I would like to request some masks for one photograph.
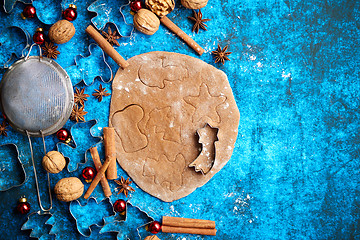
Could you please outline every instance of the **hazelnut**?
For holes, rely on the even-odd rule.
[[[208,2],[208,0],[181,0],[181,4],[185,7],[191,9],[198,9],[202,8],[206,6]]]
[[[146,0],[145,3],[146,7],[148,8],[154,13],[158,16],[161,17],[165,16],[173,10],[175,6],[175,4],[174,0]]]
[[[67,178],[64,178],[58,181],[54,188],[54,191],[58,200],[66,202],[69,202],[77,199],[82,196],[84,190],[84,186],[80,179],[76,177],[71,177]]]
[[[45,170],[50,173],[58,173],[63,170],[66,165],[66,161],[64,157],[60,152],[56,151],[50,151],[44,156],[42,161],[42,165]]]
[[[50,27],[48,35],[50,40],[51,41],[58,44],[66,43],[67,42],[74,36],[75,32],[75,28],[72,23],[66,20],[61,20],[57,22]]]
[[[146,9],[140,9],[136,14],[134,17],[134,25],[136,29],[143,33],[148,35],[152,35],[158,30],[160,23],[160,21],[158,17],[152,12]]]

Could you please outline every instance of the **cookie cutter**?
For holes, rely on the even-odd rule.
[[[146,217],[147,218],[152,220],[141,225],[136,228],[137,236],[138,236],[140,240],[142,239],[141,236],[139,229],[144,227],[154,221],[154,220],[155,219],[148,215],[149,214],[138,207],[130,203],[130,199],[126,201],[126,211],[125,218],[122,220],[118,220],[116,219],[116,215],[113,217],[109,217],[114,219],[111,220],[113,221],[105,221],[105,225],[103,227],[100,231],[100,233],[112,232],[117,233],[117,237],[119,240],[119,234],[121,233],[120,229],[119,231],[113,230],[104,230],[108,225],[119,223],[126,222],[128,218],[128,206],[130,206],[134,208],[142,214],[144,214]],[[127,239],[129,239],[128,236]]]
[[[78,155],[84,155],[85,162],[80,162],[76,163],[75,162],[76,166],[74,169],[69,166],[74,164],[70,164],[71,160],[71,156],[67,156],[67,154],[62,151],[62,145],[65,149],[67,148],[71,148],[72,150],[77,148],[76,139],[74,139],[72,140],[75,146],[76,147],[73,147],[66,143],[60,142],[56,144],[57,151],[61,152],[65,157],[69,159],[69,162],[67,166],[67,170],[70,172],[73,172],[77,170],[80,164],[86,164],[87,160],[87,159],[86,155],[90,148],[101,142],[102,138],[97,136],[94,136],[92,130],[98,123],[99,122],[95,119],[94,119],[84,122],[78,122],[71,126],[70,130],[71,136],[74,136],[76,134],[73,134],[73,129],[77,126],[81,124],[87,124],[91,122],[94,122],[94,124],[90,127],[89,132],[90,136],[95,139],[100,138],[100,141],[95,142],[97,143],[92,144],[88,147],[85,147],[85,153],[82,153],[84,151],[79,151],[77,152],[82,152]]]
[[[6,191],[16,187],[18,187],[22,185],[26,182],[27,178],[26,172],[24,166],[24,165],[21,160],[19,156],[20,156],[19,151],[17,145],[16,145],[12,143],[10,143],[6,144],[0,145],[0,147],[7,146],[11,146],[15,148],[17,157],[16,157],[20,164],[24,175],[24,181],[17,185],[14,185],[10,187],[4,189],[0,189],[0,192]],[[0,171],[1,172],[5,171],[5,167],[3,164]]]
[[[33,230],[34,230],[34,227],[26,227],[27,224],[31,223],[31,221],[30,219],[32,215],[37,214],[40,216],[45,215],[50,215],[49,220],[53,214],[49,212],[45,212],[37,211],[32,213],[27,216],[27,221],[22,225],[21,230],[31,230],[30,237],[33,238],[34,238],[38,239],[42,237],[44,235],[38,236],[33,234],[35,234]],[[52,226],[52,225],[46,223],[48,221],[45,221],[45,225],[46,224]],[[50,234],[52,233],[50,233],[51,229],[47,234],[51,235]]]
[[[113,78],[113,72],[109,64],[107,63],[105,54],[103,50],[96,44],[95,43],[91,43],[88,48],[89,52],[89,56],[85,57],[81,54],[76,56],[74,60],[75,60],[75,64],[65,68],[70,76],[71,76],[73,86],[74,86],[82,82],[87,86],[89,86],[93,84],[96,77],[100,77],[101,81],[105,83],[106,83],[110,82]],[[98,47],[102,54],[102,59],[106,66],[109,70],[111,75],[109,80],[108,81],[104,81],[103,77],[100,75],[96,75],[92,77],[91,82],[86,80],[81,74],[83,73],[83,69],[79,69],[81,59],[85,59],[82,61],[88,61],[94,56],[92,48],[95,48],[93,47]],[[81,76],[77,77],[73,71],[73,69],[75,69],[77,74],[79,71]],[[73,79],[81,79],[76,82],[74,82],[75,80]],[[77,58],[81,58],[78,61]]]
[[[109,19],[107,22],[98,24],[100,23],[95,22],[96,17],[98,17],[99,14],[97,10],[95,9],[105,6],[105,4],[100,2],[104,0],[98,0],[94,2],[86,9],[90,12],[92,12],[96,13],[96,16],[91,19],[92,24],[99,30],[100,30],[104,29],[107,24],[113,24],[115,27],[118,33],[124,38],[130,38],[132,37],[135,30],[134,25],[127,22],[126,19],[125,15],[123,13],[123,8],[130,5],[131,1],[129,0],[127,4],[124,4],[120,6],[119,11],[124,21],[125,25],[130,26],[132,26],[132,30],[131,30],[129,35],[122,35],[116,23],[112,22]],[[106,13],[107,15],[109,14],[107,13],[112,11],[111,6],[110,9],[109,8]]]
[[[31,37],[29,33],[24,29],[18,26],[9,26],[5,28],[4,28],[2,32],[1,31],[0,36],[4,34],[4,32],[8,31],[11,29],[16,29],[21,31],[25,36],[26,42],[25,46],[22,50],[21,52],[21,56],[18,56],[17,53],[13,53],[12,51],[10,58],[4,63],[3,68],[9,68],[9,65],[13,60],[25,57],[26,50],[30,47],[30,41]],[[1,42],[0,44],[1,46]]]
[[[85,237],[90,237],[92,232],[91,227],[92,226],[103,227],[104,225],[103,226],[96,223],[88,225],[87,229],[85,229],[89,231],[89,233],[88,235],[82,231],[79,227],[79,221],[75,215],[72,209],[73,204],[76,204],[82,208],[83,208],[89,205],[91,201],[95,201],[95,203],[98,207],[102,202],[108,202],[110,205],[112,210],[112,214],[109,216],[108,217],[114,216],[115,214],[114,210],[113,209],[113,205],[110,200],[110,198],[106,198],[101,201],[98,203],[96,199],[97,198],[90,197],[86,203],[85,205],[81,205],[81,203],[77,200],[71,202],[69,206],[69,209],[70,213],[75,220],[77,229],[80,234]],[[107,217],[102,217],[102,219],[101,219],[105,225],[106,220],[104,219]]]
[[[214,165],[215,165],[216,157],[216,142],[218,142],[219,141],[217,136],[218,134],[219,128],[213,127],[208,123],[207,122],[203,128],[201,128],[197,129],[196,132],[199,137],[198,143],[199,142],[202,146],[201,151],[194,161],[193,161],[187,166],[192,167],[194,167],[195,172],[200,172],[204,175],[205,175],[210,172]],[[216,129],[216,137],[214,141],[215,142],[210,143],[204,142],[202,138],[202,135],[206,136],[209,134],[201,132],[206,131],[207,128],[210,128],[211,130]],[[208,164],[204,161],[208,160],[209,156],[206,154],[210,154],[210,153],[205,151],[205,154],[204,152],[205,146],[212,144],[214,148],[214,158],[210,166],[205,167],[203,166]],[[206,159],[204,159],[204,154]]]
[[[45,0],[39,1],[33,0],[33,5],[36,9],[36,15],[39,20],[43,23],[47,25],[51,25],[60,20],[62,15],[62,11],[63,11],[61,2],[57,1],[49,0]],[[49,7],[50,2],[51,3],[51,7]]]
[[[10,13],[13,9],[16,3],[17,2],[21,2],[25,4],[28,3],[32,3],[32,0],[27,1],[15,0],[4,0],[3,8],[6,13]]]

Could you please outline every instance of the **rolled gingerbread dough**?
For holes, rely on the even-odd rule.
[[[109,123],[116,131],[117,160],[121,166],[125,170],[138,186],[148,193],[164,201],[169,202],[185,197],[210,180],[216,173],[222,169],[231,157],[237,136],[240,115],[225,73],[198,59],[181,54],[165,52],[150,52],[128,59],[130,66],[124,70],[119,69],[113,81]]]

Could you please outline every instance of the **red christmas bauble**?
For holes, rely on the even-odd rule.
[[[63,16],[66,20],[71,21],[75,20],[77,17],[77,9],[76,5],[72,4],[71,5],[70,3],[69,8],[68,8],[64,11],[63,12]]]
[[[24,9],[22,13],[21,14],[21,15],[23,19],[30,18],[34,18],[36,14],[36,10],[34,6],[32,5],[27,5]]]
[[[19,199],[19,202],[17,206],[17,211],[21,214],[26,214],[30,212],[31,207],[29,203],[28,203],[26,198],[24,197],[23,197]]]
[[[158,221],[154,221],[150,223],[148,227],[148,229],[151,233],[156,234],[160,232],[161,230],[161,225]]]
[[[121,199],[120,199],[116,201],[115,202],[113,206],[114,211],[120,213],[124,212],[126,209],[126,201],[125,201]]]
[[[130,7],[133,12],[136,12],[143,8],[143,4],[142,1],[138,0],[135,0],[130,3]]]
[[[56,133],[56,137],[61,141],[65,142],[66,141],[70,138],[70,132],[66,129],[63,128],[57,131],[59,132]]]
[[[44,32],[43,34],[43,30],[42,28],[38,28],[33,36],[33,40],[35,43],[40,45],[44,43],[45,39]]]
[[[91,182],[94,177],[95,177],[96,173],[95,169],[91,167],[88,167],[84,168],[82,172],[82,176],[85,180],[87,182]]]

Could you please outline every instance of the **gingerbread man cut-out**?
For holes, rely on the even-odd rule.
[[[219,129],[215,128],[213,128],[208,124],[203,128],[199,129],[197,132],[199,136],[199,143],[203,144],[202,145],[202,149],[201,152],[197,158],[188,166],[191,167],[195,167],[195,171],[197,172],[201,171],[203,174],[207,174],[210,171],[214,164],[215,160],[215,150],[216,152],[215,146],[215,142],[219,140],[218,139],[217,135]]]
[[[129,105],[122,110],[115,113],[111,119],[112,124],[115,128],[117,134],[121,140],[121,143],[125,152],[130,153],[138,151],[146,147],[148,143],[147,138],[140,130],[137,124],[143,119],[144,115],[144,111],[140,106],[136,105]]]
[[[217,111],[216,110],[217,107],[226,101],[226,97],[224,96],[213,96],[210,94],[208,86],[204,83],[202,83],[200,87],[199,94],[198,96],[188,96],[184,98],[184,101],[189,104],[195,108],[192,121],[193,123],[202,120],[205,122],[208,122],[203,118],[208,118],[213,121],[219,123],[221,119]]]
[[[182,154],[178,154],[173,162],[168,159],[165,155],[161,155],[158,160],[150,158],[147,158],[143,169],[143,176],[150,177],[154,177],[154,183],[165,187],[169,188],[169,190],[173,192],[178,190],[182,186],[183,182],[183,173],[185,169],[185,159]],[[167,171],[163,171],[163,166],[167,166]]]

